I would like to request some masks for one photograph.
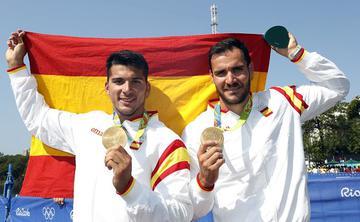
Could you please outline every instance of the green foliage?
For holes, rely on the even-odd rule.
[[[360,96],[356,96],[355,99],[353,99],[350,103],[348,107],[347,114],[349,119],[359,119],[360,111]]]
[[[306,155],[312,162],[320,163],[325,159],[337,158],[347,156],[356,156],[360,155],[360,120],[359,116],[360,110],[360,97],[358,96],[349,103],[345,102],[338,103],[337,105],[326,112],[308,121],[303,124],[303,133],[304,147]]]
[[[14,178],[14,180],[13,195],[19,193],[20,191],[23,180],[24,177],[27,164],[28,158],[27,156],[19,155],[0,155],[0,186],[1,196],[3,193],[3,189],[5,180],[6,180],[8,169],[8,165],[12,163],[12,170],[13,168],[12,174]]]

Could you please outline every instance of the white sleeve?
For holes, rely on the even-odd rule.
[[[37,90],[37,83],[35,78],[30,74],[28,72],[25,66],[13,71],[8,71],[17,107],[21,117],[23,120],[25,125],[31,134],[39,139],[46,144],[62,151],[74,154],[73,145],[73,139],[72,126],[74,122],[74,118],[76,115],[71,113],[49,108],[41,94]]]
[[[214,203],[214,191],[209,191],[203,190],[199,185],[197,181],[197,175],[199,172],[199,166],[197,156],[197,150],[199,146],[199,143],[192,142],[193,134],[189,132],[189,127],[186,127],[182,134],[182,138],[186,145],[190,156],[190,169],[191,175],[190,190],[190,194],[193,205],[194,211],[193,221],[194,220],[198,219],[208,214],[212,210]]]
[[[134,180],[133,184],[130,184],[125,192],[121,196],[126,203],[127,207],[127,211],[132,221],[151,221],[156,222],[160,221],[169,222],[183,222],[190,221],[193,215],[193,209],[191,200],[189,194],[189,183],[190,177],[188,155],[185,147],[181,146],[176,150],[171,153],[175,154],[169,158],[165,158],[162,167],[155,169],[159,169],[159,171],[154,170],[151,176],[151,183],[152,189]],[[154,160],[155,164],[158,160]]]
[[[297,64],[300,70],[311,83],[309,85],[299,86],[296,90],[303,98],[308,107],[304,111],[301,116],[301,121],[303,122],[312,118],[324,112],[335,105],[336,103],[340,101],[348,94],[350,85],[349,81],[344,74],[334,63],[318,54],[314,52],[312,53],[305,52],[303,59],[299,62]]]

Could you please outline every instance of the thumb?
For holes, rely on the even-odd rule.
[[[18,42],[19,44],[23,44],[24,43],[23,40],[24,35],[25,37],[25,32],[21,30],[18,30],[19,35]]]

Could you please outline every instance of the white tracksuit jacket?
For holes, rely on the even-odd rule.
[[[246,221],[250,222],[265,221],[280,221],[284,222],[309,221],[310,213],[306,171],[304,157],[301,123],[312,118],[333,106],[347,95],[349,88],[349,82],[341,71],[330,61],[316,53],[305,52],[304,58],[297,63],[298,68],[304,73],[310,84],[297,87],[275,87],[252,95],[253,105],[249,116],[245,124],[240,128],[224,132],[224,147],[223,151],[225,162],[220,168],[219,177],[212,192],[207,192],[201,189],[195,178],[199,170],[196,154],[200,144],[200,137],[202,130],[214,125],[214,106],[210,103],[208,108],[186,127],[183,133],[183,139],[188,148],[191,159],[191,166],[192,180],[191,184],[195,218],[202,216],[212,210],[216,222],[231,222]],[[230,111],[221,113],[222,126],[226,128],[234,126],[240,117],[234,113]]]
[[[113,172],[105,167],[104,161],[106,150],[102,144],[102,133],[109,127],[114,125],[112,116],[100,111],[95,111],[84,114],[76,114],[57,110],[49,108],[45,102],[42,95],[37,92],[37,84],[35,78],[29,74],[24,66],[14,70],[9,70],[11,83],[20,115],[29,131],[46,144],[57,149],[76,155],[76,166],[74,188],[74,222],[92,222],[162,221],[190,221],[193,214],[188,184],[190,180],[189,163],[189,158],[184,145],[178,136],[159,121],[156,114],[151,117],[145,132],[145,141],[138,150],[130,149],[128,143],[125,148],[132,158],[132,176],[136,179],[123,196],[118,195],[112,183]],[[129,121],[124,121],[123,125],[133,139],[139,126],[140,119]]]

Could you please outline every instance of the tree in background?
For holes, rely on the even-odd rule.
[[[28,156],[20,155],[3,155],[1,152],[0,157],[0,187],[1,195],[3,194],[4,184],[7,176],[8,166],[10,164],[12,164],[13,169],[12,174],[14,178],[14,185],[12,193],[14,195],[19,193],[21,188],[25,173],[28,159]]]
[[[352,100],[348,106],[347,114],[349,121],[350,122],[349,127],[350,134],[348,144],[348,148],[351,152],[359,154],[360,152],[360,96],[358,96],[353,100]]]
[[[303,124],[304,144],[307,159],[318,164],[323,163],[324,159],[337,159],[346,157],[347,156],[360,156],[360,120],[359,116],[360,108],[360,96],[356,96],[350,103],[344,102],[338,103],[337,105],[326,112],[308,121]]]

